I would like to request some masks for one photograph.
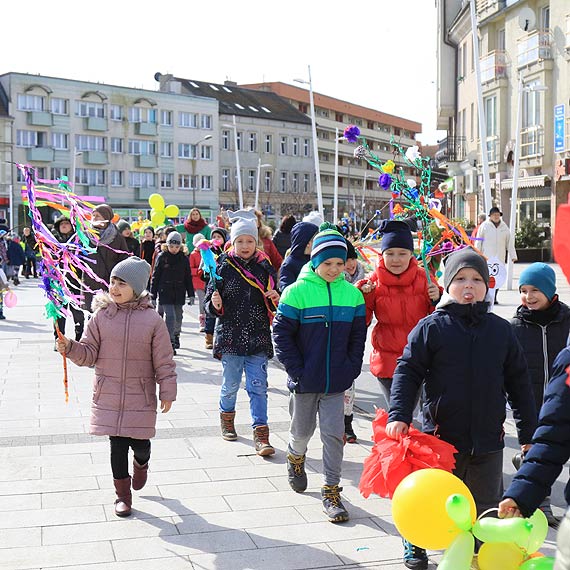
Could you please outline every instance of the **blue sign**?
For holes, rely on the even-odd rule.
[[[565,148],[565,104],[562,104],[554,106],[554,152],[564,152]]]

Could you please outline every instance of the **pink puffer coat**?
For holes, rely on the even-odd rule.
[[[145,439],[153,437],[156,432],[157,401],[156,387],[158,383],[160,400],[175,401],[177,391],[175,366],[171,344],[165,323],[151,305],[147,296],[121,306],[113,302],[107,293],[99,293],[94,300],[93,307],[96,313],[89,322],[83,337],[79,342],[71,340],[71,347],[67,355],[78,366],[96,366],[91,415],[90,433],[96,435],[109,435]]]

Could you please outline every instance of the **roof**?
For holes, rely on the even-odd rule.
[[[174,77],[171,79],[181,83],[183,93],[214,98],[219,101],[219,114],[251,117],[304,124],[311,124],[310,119],[303,113],[298,110],[285,99],[277,94],[269,91],[262,91],[241,87],[231,81],[220,84],[189,79]]]
[[[315,106],[331,110],[352,116],[385,124],[405,129],[417,134],[423,131],[421,123],[348,102],[315,92],[313,92]],[[310,104],[309,90],[280,82],[267,82],[265,83],[247,84],[240,86],[247,88],[273,92],[287,99]]]

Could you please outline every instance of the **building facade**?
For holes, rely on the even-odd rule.
[[[438,0],[438,128],[447,129],[447,138],[440,143],[439,163],[447,166],[456,179],[454,197],[457,211],[473,221],[484,208],[482,194],[482,148],[488,155],[492,201],[501,208],[507,221],[510,217],[515,156],[519,156],[519,177],[516,210],[517,224],[523,219],[530,219],[547,228],[553,227],[557,205],[566,201],[570,186],[570,33],[570,4],[564,0],[476,0],[477,34],[486,136],[484,144],[480,142],[473,39],[469,2],[465,0]],[[520,129],[517,134],[517,119],[520,111]]]
[[[8,98],[6,93],[0,84],[0,218],[7,220],[10,226],[12,225],[10,206],[11,201],[10,197],[14,191],[12,180],[12,169],[11,165],[12,159],[12,119],[8,112]]]

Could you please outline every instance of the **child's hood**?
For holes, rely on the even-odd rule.
[[[297,257],[303,256],[308,243],[319,231],[318,227],[314,224],[307,222],[299,222],[292,227],[291,234],[291,240],[290,255]]]

